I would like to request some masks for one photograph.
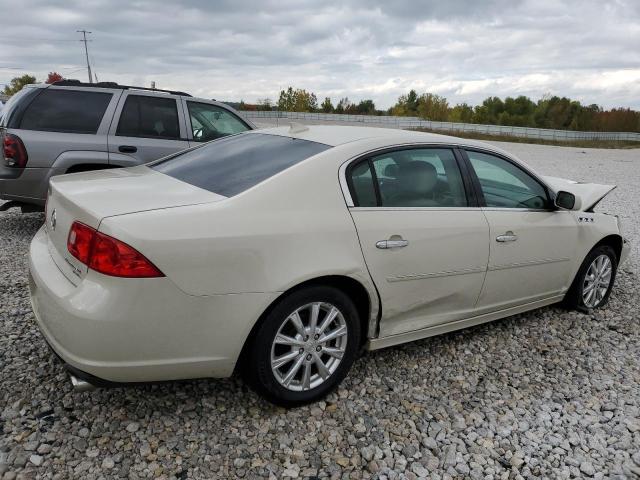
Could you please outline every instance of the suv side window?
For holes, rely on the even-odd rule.
[[[525,171],[514,164],[502,158],[489,154],[473,151],[467,151],[470,162],[478,178],[485,201],[486,207],[545,209],[550,206],[550,201],[545,187]]]
[[[437,148],[423,148],[419,149],[406,149],[379,155],[358,164],[350,169],[350,183],[355,206],[406,207],[467,207],[468,203],[461,173],[452,150]]]
[[[109,103],[112,97],[112,93],[98,92],[92,92],[81,90],[68,90],[47,88],[38,95],[28,106],[22,117],[19,128],[28,130],[71,133],[92,134],[96,133]]]
[[[239,133],[249,130],[248,126],[233,114],[225,109],[214,105],[190,101],[187,102],[194,142],[195,141],[207,142],[227,135]]]
[[[116,133],[117,136],[141,137],[164,139],[180,139],[180,132],[176,99],[170,98],[163,98],[139,95],[128,95],[122,110]]]

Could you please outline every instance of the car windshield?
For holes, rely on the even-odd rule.
[[[266,134],[244,133],[219,139],[183,153],[149,164],[149,167],[180,180],[223,196],[230,197],[242,192],[280,172],[308,158],[331,148],[325,144],[289,137]]]

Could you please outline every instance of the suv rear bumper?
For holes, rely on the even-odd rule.
[[[44,205],[48,186],[48,182],[53,172],[51,168],[28,168],[20,169],[0,166],[0,199],[5,200],[12,200],[39,205]]]

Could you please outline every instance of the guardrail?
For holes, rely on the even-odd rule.
[[[640,141],[640,133],[634,132],[592,132],[497,125],[475,124],[431,121],[413,117],[358,115],[299,112],[268,111],[241,111],[241,115],[250,120],[270,119],[279,120],[294,120],[332,123],[336,122],[362,124],[391,128],[411,129],[420,128],[445,131],[473,132],[491,135],[499,135],[560,141],[583,140]]]

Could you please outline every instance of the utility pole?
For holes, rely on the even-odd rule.
[[[77,30],[78,33],[82,33],[83,35],[83,40],[79,40],[84,43],[85,51],[86,58],[89,83],[93,83],[93,79],[91,71],[91,69],[89,61],[87,44],[88,40],[87,41],[86,34],[88,33],[92,33],[92,32],[84,30]]]

